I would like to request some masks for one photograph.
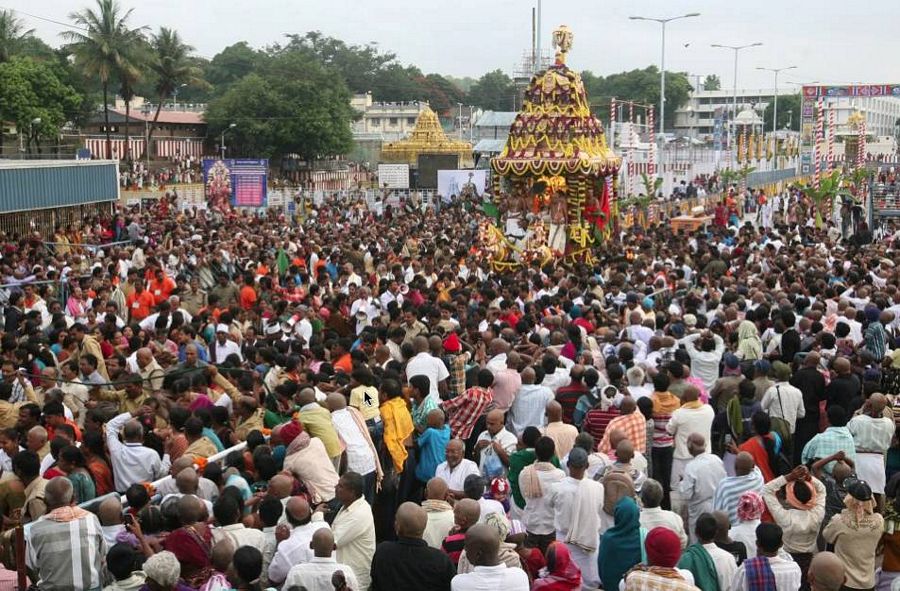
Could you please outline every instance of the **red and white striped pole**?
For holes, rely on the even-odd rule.
[[[824,99],[820,96],[817,106],[817,122],[814,155],[815,160],[814,167],[814,184],[817,188],[820,184],[822,157],[822,148],[824,128]]]
[[[647,120],[647,124],[649,127],[649,139],[650,149],[648,162],[649,166],[648,177],[655,177],[656,151],[655,120],[654,115],[654,108],[652,105],[648,107]]]
[[[866,152],[867,148],[866,143],[866,122],[863,118],[858,127],[858,145],[857,162],[856,164],[858,168],[862,168],[865,164],[866,158]]]
[[[830,170],[834,168],[834,152],[836,129],[836,110],[835,105],[832,104],[829,110],[828,133],[827,155],[828,169]]]
[[[627,175],[626,194],[629,195],[633,194],[635,189],[634,180],[634,147],[637,142],[638,136],[635,129],[634,102],[630,100],[628,104],[629,130],[629,142],[628,157],[629,167]]]

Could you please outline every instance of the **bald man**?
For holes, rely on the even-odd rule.
[[[100,505],[98,509],[98,516],[102,529],[103,536],[107,544],[110,548],[117,543],[116,539],[119,533],[125,532],[125,527],[123,521],[123,507],[118,494],[104,500]]]
[[[469,530],[478,523],[481,509],[479,503],[475,500],[467,498],[463,498],[456,502],[453,508],[454,518],[454,526],[446,538],[442,541],[441,550],[449,556],[455,566],[458,563],[460,555],[465,546],[465,541]]]
[[[521,386],[513,401],[508,414],[508,423],[513,433],[517,436],[521,436],[526,427],[531,426],[542,427],[546,425],[546,415],[545,410],[548,403],[554,399],[554,393],[546,386],[536,383],[536,373],[534,368],[526,367],[521,374]]]
[[[464,458],[465,450],[465,443],[459,439],[452,439],[447,445],[445,451],[445,461],[438,465],[435,471],[435,477],[441,478],[448,485],[450,498],[459,499],[464,498],[464,481],[471,474],[481,475],[478,466],[474,461]]]
[[[744,492],[751,491],[761,493],[764,484],[762,474],[756,466],[752,455],[747,452],[739,452],[735,460],[735,476],[727,476],[718,483],[713,499],[713,509],[717,511],[723,511],[727,513],[732,526],[737,526],[740,522],[737,516],[737,508],[740,497]]]
[[[500,540],[496,529],[486,524],[473,525],[465,539],[465,549],[468,560],[476,569],[471,572],[457,575],[453,578],[452,587],[453,591],[462,591],[472,589],[496,589],[506,591],[528,591],[530,587],[528,577],[522,569],[506,567],[499,559]]]
[[[559,402],[553,400],[548,403],[545,409],[547,420],[547,424],[544,430],[544,436],[548,437],[554,441],[557,458],[565,458],[574,446],[575,439],[578,434],[578,429],[573,425],[564,423],[562,419],[563,413],[563,409]]]
[[[425,488],[425,499],[421,504],[427,515],[427,524],[423,533],[422,537],[430,547],[439,549],[443,540],[450,532],[454,524],[454,517],[453,508],[447,501],[449,490],[447,484],[443,479],[436,477],[428,481]]]
[[[687,531],[690,532],[692,542],[696,541],[695,525],[698,517],[702,514],[713,510],[713,500],[718,486],[727,475],[722,459],[708,451],[708,446],[705,438],[698,433],[693,433],[687,437],[687,448],[692,458],[684,467],[682,479],[674,491],[687,507],[688,523]]]
[[[169,472],[170,478],[163,480],[157,488],[157,493],[164,497],[179,492],[176,482],[176,477],[180,472],[186,468],[193,468],[193,458],[186,456],[181,456],[172,462]],[[198,479],[198,485],[196,495],[202,499],[210,502],[219,497],[219,491],[217,485],[207,478],[200,476]]]
[[[813,558],[810,564],[807,576],[811,591],[838,591],[843,588],[846,578],[845,568],[843,563],[833,552],[819,552]]]
[[[865,403],[860,413],[851,419],[847,427],[853,437],[856,453],[856,472],[858,477],[867,482],[876,496],[879,506],[883,503],[884,492],[886,481],[884,458],[891,443],[895,429],[894,420],[885,416],[885,411],[888,401],[884,394],[874,392]]]
[[[504,424],[504,411],[497,409],[493,409],[486,414],[485,431],[481,432],[476,440],[475,449],[479,456],[479,470],[488,478],[505,476],[509,465],[509,455],[515,451],[518,439],[514,434],[507,430]]]
[[[327,396],[326,405],[331,414],[332,425],[346,447],[346,469],[362,475],[364,482],[364,495],[369,504],[373,504],[377,483],[381,482],[383,474],[377,451],[362,413],[357,409],[347,404],[347,399],[342,393],[334,392]]]
[[[283,589],[302,588],[312,590],[326,589],[330,591],[334,588],[332,584],[332,577],[338,572],[342,573],[349,589],[360,589],[358,582],[352,568],[345,564],[339,563],[334,559],[335,543],[332,531],[327,528],[320,528],[312,536],[310,545],[314,558],[309,562],[294,565],[290,570],[283,585]]]
[[[397,510],[395,520],[395,529],[398,540],[379,543],[372,560],[370,591],[396,591],[402,589],[432,589],[449,591],[451,582],[456,570],[453,563],[447,554],[430,546],[421,538],[427,526],[427,515],[425,510],[415,503],[405,502]]]
[[[429,353],[429,343],[427,338],[423,336],[417,336],[413,341],[413,346],[416,353],[408,362],[406,368],[407,379],[417,375],[424,375],[430,379],[429,395],[435,403],[440,403],[441,395],[448,393],[448,384],[449,372],[443,361]]]
[[[687,464],[694,458],[688,448],[688,439],[694,434],[698,434],[702,440],[706,442],[706,452],[711,451],[710,440],[712,423],[715,417],[715,412],[712,407],[699,401],[699,391],[696,386],[690,385],[684,388],[682,395],[682,406],[673,412],[665,430],[674,437],[674,453],[670,479],[671,503],[673,512],[680,513],[684,501],[678,492],[681,478]]]
[[[268,568],[268,577],[271,584],[278,586],[285,580],[292,565],[311,561],[312,553],[310,546],[313,534],[320,529],[325,528],[330,529],[329,524],[322,520],[320,513],[313,514],[307,500],[303,497],[291,497],[286,505],[287,526],[279,525],[276,531],[276,538],[278,542],[277,550]]]

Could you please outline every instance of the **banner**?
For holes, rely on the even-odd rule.
[[[437,192],[441,196],[443,201],[448,202],[451,200],[451,196],[459,197],[464,191],[469,192],[473,191],[476,196],[482,196],[487,186],[487,170],[481,169],[479,170],[439,170],[437,174]]]
[[[398,189],[408,189],[410,186],[410,168],[408,164],[378,164],[378,185],[381,188]]]
[[[268,159],[203,159],[203,179],[207,200],[216,203],[226,200],[236,207],[265,207],[267,196],[267,181]]]

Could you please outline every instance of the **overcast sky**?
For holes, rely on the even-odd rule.
[[[673,22],[667,28],[666,69],[702,75],[718,73],[727,89],[733,85],[733,51],[710,48],[711,43],[737,45],[762,41],[764,46],[741,51],[738,78],[740,88],[772,87],[772,74],[755,70],[759,67],[799,66],[795,71],[782,73],[778,82],[796,81],[900,83],[900,37],[895,30],[900,18],[900,3],[895,0],[864,0],[858,3],[827,0],[755,0],[748,2],[721,0],[544,0],[542,38],[548,48],[553,27],[566,23],[576,35],[569,62],[573,68],[607,74],[660,63],[660,26],[656,23],[627,20],[629,15],[664,17],[700,11],[701,17]],[[531,8],[538,0],[456,0],[452,2],[421,0],[122,0],[125,7],[134,7],[133,22],[156,29],[161,25],[173,27],[205,57],[212,57],[225,46],[244,40],[257,48],[279,40],[283,33],[316,30],[354,44],[374,43],[397,54],[401,62],[418,65],[423,71],[471,77],[499,68],[510,74],[531,42]],[[0,6],[66,22],[70,11],[88,4],[79,0],[0,0]],[[61,26],[20,14],[39,36],[52,45],[58,45]]]

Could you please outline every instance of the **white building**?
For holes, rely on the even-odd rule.
[[[678,135],[689,136],[704,140],[711,140],[714,131],[715,117],[716,110],[721,108],[723,114],[730,115],[732,111],[734,102],[734,89],[722,89],[711,91],[701,90],[693,92],[687,102],[675,111],[674,132]],[[749,108],[754,109],[761,117],[772,100],[775,94],[772,88],[766,89],[737,89],[737,113]],[[782,88],[777,90],[779,97],[799,94],[795,88]],[[792,113],[795,120],[799,121],[800,113]]]
[[[427,104],[421,102],[389,103],[373,102],[371,93],[353,95],[350,106],[360,114],[360,118],[352,124],[353,135],[359,138],[374,138],[386,141],[398,140],[406,137],[414,128],[419,114]]]
[[[855,135],[855,131],[848,126],[848,119],[855,112],[860,111],[866,116],[866,131],[868,136],[887,137],[894,137],[896,133],[896,125],[900,116],[900,97],[839,97],[825,99],[826,113],[826,126],[829,120],[828,109],[835,109],[835,118],[838,137],[846,135]]]

